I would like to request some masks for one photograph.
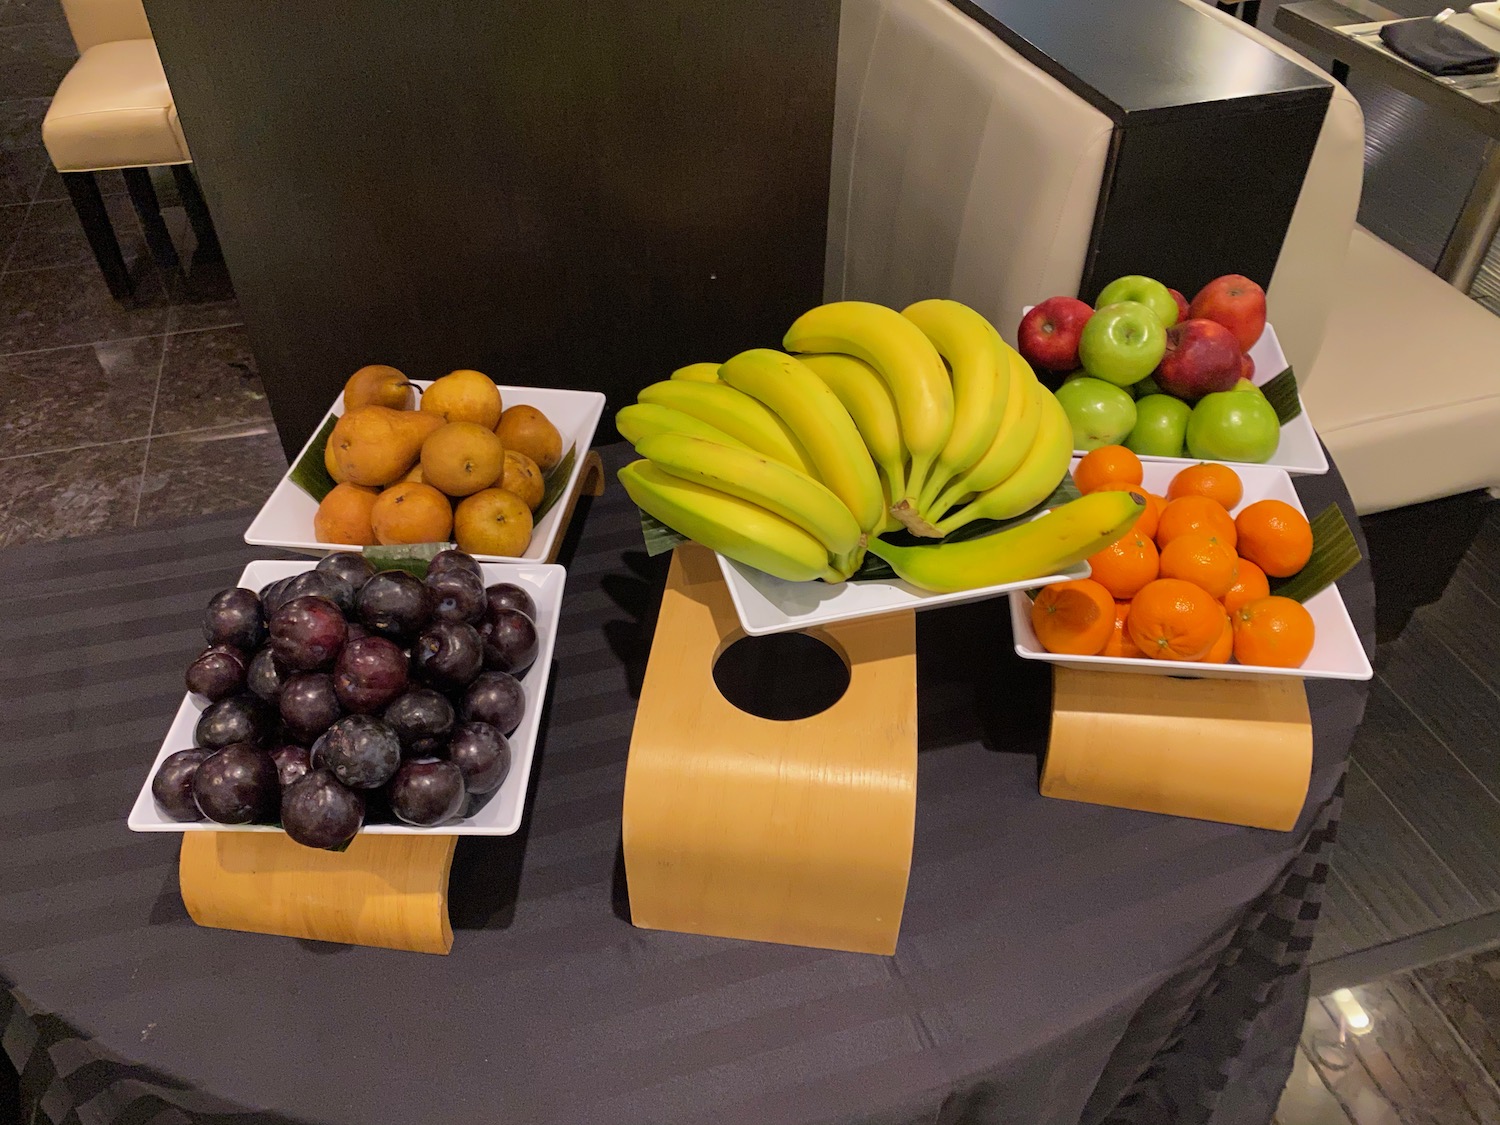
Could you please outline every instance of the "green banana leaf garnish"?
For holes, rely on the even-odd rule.
[[[545,485],[543,498],[533,515],[533,522],[538,524],[563,495],[577,458],[576,444],[569,448],[567,452],[553,469],[545,476]]]
[[[1268,402],[1276,412],[1280,424],[1284,426],[1302,413],[1302,407],[1296,379],[1292,367],[1288,367],[1259,388]]]
[[[681,535],[643,510],[639,510],[642,532],[648,556],[653,557],[670,551],[679,545],[691,541],[686,537]]]
[[[1356,539],[1341,509],[1336,505],[1331,504],[1310,521],[1313,537],[1313,549],[1309,561],[1301,571],[1286,579],[1270,579],[1271,593],[1304,602],[1334,583],[1356,565],[1362,558]]]
[[[364,556],[377,570],[392,569],[403,570],[420,579],[425,579],[431,559],[440,552],[453,547],[453,543],[436,542],[418,544],[371,546],[365,547],[362,552]]]
[[[335,482],[328,473],[324,459],[326,445],[332,430],[338,420],[337,416],[330,416],[316,434],[303,455],[289,472],[289,479],[315,500],[319,504],[335,486]]]
[[[1078,499],[1082,495],[1073,480],[1071,474],[1066,474],[1052,494],[1026,513],[1005,521],[977,519],[957,529],[941,540],[916,537],[904,531],[894,532],[882,537],[885,541],[902,546],[932,547],[944,543],[960,542],[984,537],[1031,520],[1041,511]],[[897,576],[887,562],[868,553],[859,570],[852,576],[852,580],[893,579]]]

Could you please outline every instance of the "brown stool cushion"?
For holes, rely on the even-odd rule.
[[[174,111],[172,98],[154,42],[148,38],[100,43],[87,49],[61,82],[43,123],[43,139],[55,167],[61,172],[102,170],[114,168],[184,163],[192,160]]]

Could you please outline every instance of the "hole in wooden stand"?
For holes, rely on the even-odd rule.
[[[850,671],[843,657],[825,642],[803,633],[787,633],[761,637],[745,637],[727,646],[713,667],[714,682],[727,701],[744,712],[766,719],[784,721],[804,719],[828,709],[844,695],[850,683]]]

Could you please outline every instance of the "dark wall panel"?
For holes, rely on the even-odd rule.
[[[214,214],[283,442],[295,452],[350,372],[366,362],[390,362],[419,378],[473,365],[503,382],[605,390],[614,409],[674,366],[776,341],[790,320],[821,297],[838,21],[838,0],[600,0],[555,4],[524,0],[356,3],[345,0],[147,0],[147,8],[201,180]]]

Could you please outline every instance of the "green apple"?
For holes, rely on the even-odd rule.
[[[1264,398],[1264,393],[1261,387],[1252,382],[1251,380],[1242,378],[1229,390],[1232,392],[1253,393]]]
[[[1165,329],[1172,327],[1179,320],[1179,306],[1168,288],[1158,281],[1142,275],[1127,275],[1112,282],[1101,291],[1096,302],[1096,310],[1117,302],[1133,301],[1144,304],[1158,315]]]
[[[1192,410],[1185,402],[1172,396],[1158,393],[1144,396],[1136,402],[1137,421],[1124,442],[1125,446],[1140,456],[1183,457],[1186,432]]]
[[[1139,303],[1126,301],[1103,306],[1085,324],[1079,343],[1080,360],[1085,371],[1092,376],[1122,387],[1136,383],[1150,375],[1162,360],[1167,344],[1166,330],[1160,318],[1148,307]]]
[[[1131,390],[1138,401],[1152,395],[1166,394],[1153,375],[1148,377],[1133,385]]]
[[[1074,437],[1073,449],[1089,450],[1117,443],[1129,433],[1136,423],[1136,403],[1118,386],[1090,376],[1068,380],[1055,392],[1072,425]]]
[[[1190,456],[1204,460],[1264,463],[1274,454],[1279,444],[1280,428],[1276,413],[1261,394],[1231,390],[1205,395],[1192,410],[1186,430],[1186,443]]]

